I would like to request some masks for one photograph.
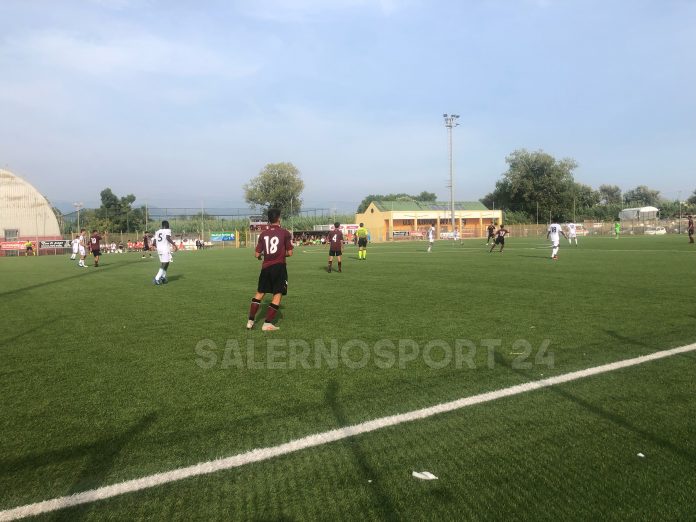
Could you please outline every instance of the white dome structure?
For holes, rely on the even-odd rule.
[[[61,234],[57,218],[48,200],[39,193],[37,189],[23,179],[6,170],[0,169],[0,241],[9,241],[47,239],[61,239]]]

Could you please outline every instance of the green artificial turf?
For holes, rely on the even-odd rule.
[[[681,237],[581,238],[579,248],[562,243],[559,261],[551,261],[545,240],[510,238],[505,253],[489,253],[481,241],[437,242],[431,254],[422,242],[369,245],[367,261],[359,261],[354,246],[346,247],[342,273],[326,273],[326,248],[300,246],[289,260],[289,292],[282,304],[278,332],[260,331],[264,305],[252,332],[244,328],[260,265],[248,249],[176,253],[166,286],[152,285],[158,262],[135,254],[105,255],[99,268],[80,269],[66,257],[0,258],[0,360],[0,510],[284,442],[333,428],[690,343],[696,341],[693,283],[696,272],[696,250]],[[586,519],[590,518],[685,519],[693,515],[696,405],[693,355],[684,355],[411,423],[261,463],[47,515],[60,518],[262,519],[355,518]],[[413,470],[431,470],[441,480],[424,483],[409,476]]]

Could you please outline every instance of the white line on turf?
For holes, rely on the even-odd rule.
[[[0,511],[0,521],[8,521],[89,503],[185,479],[243,466],[249,464],[268,460],[275,457],[326,444],[366,433],[483,403],[577,380],[696,350],[696,343],[560,375],[468,397],[405,413],[380,418],[358,424],[316,434],[271,447],[256,449],[240,454],[152,475],[45,501]]]

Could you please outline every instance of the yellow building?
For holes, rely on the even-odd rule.
[[[369,231],[372,241],[386,241],[394,239],[419,238],[425,234],[431,225],[435,227],[438,238],[452,236],[451,217],[451,208],[449,203],[443,202],[428,203],[404,200],[388,201],[371,201],[364,213],[356,214],[356,223],[363,223]],[[490,223],[498,224],[502,223],[502,212],[498,210],[489,210],[481,202],[455,202],[455,227],[458,237],[462,238],[481,237],[486,237],[486,228]]]

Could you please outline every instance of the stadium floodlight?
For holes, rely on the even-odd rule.
[[[451,231],[453,234],[455,227],[455,216],[454,197],[453,174],[453,164],[452,141],[452,129],[459,125],[456,120],[459,118],[459,115],[453,114],[449,116],[446,112],[443,115],[446,128],[448,129],[449,153],[449,180],[450,196],[451,218]]]

